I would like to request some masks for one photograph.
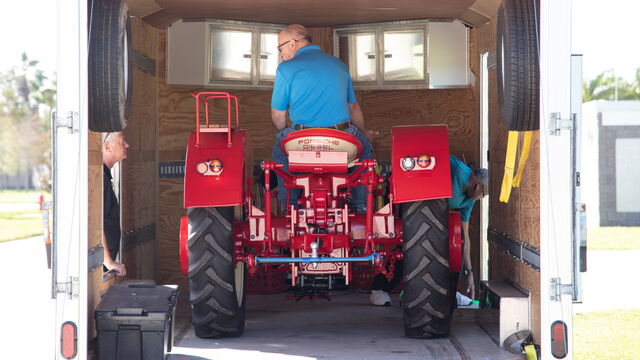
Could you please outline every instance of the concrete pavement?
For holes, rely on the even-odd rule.
[[[55,352],[55,330],[54,326],[55,316],[55,302],[50,297],[51,273],[47,266],[45,247],[42,236],[27,239],[17,240],[0,243],[0,283],[2,287],[0,298],[0,318],[2,322],[0,329],[0,359],[53,359]]]

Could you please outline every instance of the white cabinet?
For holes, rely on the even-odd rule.
[[[410,21],[370,24],[361,24],[341,27],[334,30],[334,54],[347,64],[355,87],[362,89],[399,89],[422,88],[446,88],[465,87],[469,85],[468,28],[459,21],[447,21],[417,20]]]
[[[463,87],[469,85],[469,80],[468,31],[467,27],[459,21],[454,21],[450,22],[429,22],[428,27],[428,63],[427,67],[429,76],[429,88],[440,88]]]
[[[236,88],[268,88],[272,86],[279,60],[277,48],[277,36],[283,25],[260,24],[232,21],[179,21],[169,27],[167,33],[167,72],[166,77],[168,85]]]

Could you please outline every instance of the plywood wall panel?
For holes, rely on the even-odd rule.
[[[102,137],[101,133],[89,131],[88,142],[88,202],[90,205],[88,208],[88,247],[92,248],[100,245],[102,241],[103,225],[103,209],[101,205],[103,196],[103,166],[101,145],[102,143]]]
[[[418,90],[372,91],[362,91],[359,101],[361,105],[365,119],[365,126],[370,129],[379,131],[381,135],[373,141],[378,159],[386,161],[390,161],[390,148],[391,144],[390,131],[392,126],[399,125],[447,124],[449,127],[450,147],[454,153],[464,153],[468,160],[478,161],[478,126],[476,118],[475,98],[472,89],[466,89]]]
[[[324,52],[329,54],[333,54],[333,28],[321,27],[317,28],[307,28],[312,38],[313,43],[319,46]]]
[[[186,286],[186,280],[180,272],[179,251],[179,229],[180,217],[186,215],[186,210],[182,208],[183,194],[183,179],[161,179],[159,186],[159,197],[158,240],[159,281],[163,283],[178,284],[182,286]]]
[[[157,161],[156,157],[157,137],[157,77],[135,68],[133,72],[133,94],[132,105],[127,125],[123,132],[124,137],[129,146],[127,159],[122,162],[121,183],[122,189],[121,204],[122,232],[138,231],[156,223],[157,211],[156,191],[157,177]],[[121,256],[128,270],[128,279],[156,279],[155,268],[155,238],[149,241],[127,249]],[[136,18],[132,18],[132,45],[134,50],[155,61],[157,56],[155,52],[155,41],[158,30]]]
[[[122,225],[123,231],[128,231],[144,227],[155,222],[156,213],[155,194],[154,190],[155,186],[155,177],[156,167],[152,157],[152,161],[143,162],[139,161],[132,161],[128,162],[126,167],[123,167],[122,179],[123,185],[122,200],[121,207],[123,208]]]

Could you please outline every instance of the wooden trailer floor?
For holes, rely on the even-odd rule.
[[[332,293],[331,302],[321,298],[294,300],[284,293],[272,295],[248,295],[245,331],[243,337],[230,339],[201,339],[196,337],[190,323],[190,311],[185,296],[180,299],[177,313],[175,345],[169,356],[168,360],[239,359],[261,360],[266,359],[290,360],[313,359],[436,359],[441,360],[456,359],[517,359],[521,358],[498,348],[483,330],[472,319],[474,310],[456,310],[450,338],[419,340],[406,338],[403,333],[402,314],[397,295],[391,295],[394,303],[390,308],[369,305],[368,294],[349,291],[337,291]]]

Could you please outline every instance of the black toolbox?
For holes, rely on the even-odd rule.
[[[95,312],[96,325],[98,336],[98,351],[100,360],[155,360],[164,359],[167,352],[170,352],[173,344],[174,326],[174,317],[178,291],[176,285],[161,285],[134,284],[130,285],[114,285],[108,288]]]

